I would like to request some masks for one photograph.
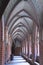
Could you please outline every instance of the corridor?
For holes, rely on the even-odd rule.
[[[0,65],[43,65],[43,0],[0,0]]]
[[[31,65],[27,62],[26,61],[22,56],[21,56],[14,56],[12,61],[9,61],[7,65]]]

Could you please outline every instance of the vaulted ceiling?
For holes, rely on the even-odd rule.
[[[28,33],[31,34],[33,29],[33,22],[35,22],[38,27],[40,24],[43,24],[42,19],[43,21],[43,18],[40,16],[43,16],[42,12],[43,14],[43,0],[10,0],[10,1],[7,7],[6,8],[5,12],[4,13],[5,20],[5,24],[8,28],[8,33],[11,34],[13,40],[16,39],[18,39],[22,41],[27,35]]]

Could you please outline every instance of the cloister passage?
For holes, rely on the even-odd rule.
[[[0,65],[43,65],[43,0],[0,0]]]

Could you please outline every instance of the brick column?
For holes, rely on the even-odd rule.
[[[35,33],[36,27],[34,22],[33,25],[33,31],[31,35],[32,43],[32,54],[33,56],[32,59],[33,64],[35,60]]]
[[[6,46],[6,26],[4,29],[4,38],[5,50],[5,64],[6,62],[6,51],[7,53]]]
[[[2,40],[2,18],[0,21],[0,65],[4,65],[4,44]]]
[[[24,40],[25,48],[25,56],[26,54],[26,39]]]
[[[22,43],[22,54],[23,54],[24,42],[23,40]]]
[[[11,52],[11,37],[12,36],[8,35],[8,47],[7,45],[8,53],[8,60],[10,58]]]
[[[33,38],[33,33],[32,36],[32,62],[34,62],[35,58],[35,42]]]
[[[25,55],[25,40],[23,40],[23,43],[24,53]]]
[[[29,56],[29,34],[27,39],[28,43],[28,58]]]
[[[28,40],[27,37],[25,43],[26,41],[26,57],[28,54]]]
[[[22,53],[25,54],[26,54],[26,50],[25,43],[25,38],[22,43]],[[25,49],[25,53],[24,51]]]
[[[25,53],[23,54],[26,54],[26,48],[25,44],[25,40],[24,38],[24,43]]]
[[[6,64],[5,63],[5,45],[3,40],[2,45],[2,65]]]
[[[25,56],[26,54],[26,45],[27,47],[26,42],[26,37],[25,40]]]
[[[6,63],[9,59],[11,54],[11,46],[12,40],[10,35],[8,35],[8,27],[5,27],[5,39],[6,37],[5,41],[6,39],[5,46],[5,52],[6,58],[5,56],[6,61],[5,61]]]
[[[0,19],[0,65],[2,65],[2,21]]]
[[[28,43],[29,39],[28,41],[28,35],[27,37],[27,47],[28,51],[27,55],[29,58],[29,41]]]
[[[5,49],[5,64],[6,64],[8,56],[8,53],[7,48],[8,44],[7,35],[8,37],[7,32],[8,29],[5,25],[4,32],[4,37]]]
[[[43,28],[40,28],[39,33],[39,41],[40,53],[40,65],[43,65]]]

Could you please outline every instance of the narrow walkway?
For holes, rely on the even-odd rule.
[[[9,61],[7,65],[31,65],[27,62],[26,61],[22,56],[21,56],[14,56],[12,61]]]

